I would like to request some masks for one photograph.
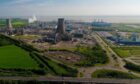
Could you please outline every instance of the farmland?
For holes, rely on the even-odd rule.
[[[28,24],[26,20],[16,19],[14,19],[11,21],[14,28],[21,27]],[[0,27],[5,27],[6,25],[6,20],[4,19],[0,19]]]
[[[14,45],[7,45],[9,46],[4,46],[0,47],[0,68],[17,68],[32,69],[37,69],[38,68],[38,64],[30,57],[28,52]]]
[[[121,57],[122,57],[122,58],[131,56],[132,53],[130,51],[132,50],[130,50],[126,48],[127,49],[121,48],[113,48],[116,53]]]
[[[85,59],[84,56],[82,56],[79,54],[73,52],[67,51],[50,51],[46,53],[47,55],[48,56],[52,58],[62,62],[62,63],[66,63],[70,65],[73,65],[79,62],[80,61]]]
[[[113,31],[117,29],[118,30],[124,32],[140,32],[140,25],[139,24],[135,24],[125,23],[126,24],[118,23],[113,23],[111,27],[105,27],[97,28],[99,27],[95,28],[97,27],[93,28],[93,29],[97,31]]]
[[[118,31],[129,32],[140,32],[140,31],[139,28],[140,30],[140,25],[138,24],[131,24],[127,23],[125,24],[117,23],[119,24],[115,23],[113,24],[111,29],[115,28],[116,29],[120,30]]]
[[[47,58],[47,56],[45,57],[41,55],[41,51],[38,50],[33,47],[32,46],[25,43],[3,35],[0,35],[0,72],[0,76],[26,76],[43,75],[48,75],[46,74],[61,76],[75,76],[73,77],[77,76],[77,69],[63,64],[58,63],[52,60]]]
[[[127,60],[131,61],[133,63],[140,65],[140,47],[113,47],[114,51],[121,57],[126,59]]]
[[[86,59],[84,61],[82,60],[83,61],[79,61],[81,62],[75,65],[82,66],[93,66],[97,64],[104,64],[108,63],[109,60],[106,53],[101,47],[100,45],[97,45],[91,48],[89,47],[78,46],[76,50],[76,52],[78,52],[85,56]]]
[[[70,49],[59,49],[61,48],[54,49],[50,49],[49,54],[48,52],[44,53],[46,54],[50,57],[63,63],[67,63],[71,65],[74,65],[80,67],[88,67],[95,66],[97,64],[104,64],[108,63],[109,60],[107,56],[105,51],[101,48],[101,46],[97,44],[98,45],[90,47],[84,46],[79,45],[74,48],[69,50]]]
[[[113,47],[114,51],[121,57],[126,57],[135,56],[139,56],[140,54],[140,47]]]

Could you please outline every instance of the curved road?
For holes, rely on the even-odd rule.
[[[116,70],[125,72],[129,72],[129,70],[125,68],[124,67],[125,64],[122,58],[119,57],[112,49],[109,45],[105,43],[99,35],[95,32],[92,34],[92,37],[96,39],[96,40],[102,48],[106,51],[107,55],[108,56],[110,61],[108,62],[110,63],[100,66],[90,67],[88,67],[84,68],[86,67],[79,68],[79,72],[83,73],[83,77],[87,78],[91,78],[91,74],[97,70],[100,69],[105,69]],[[140,74],[134,72],[130,72],[133,74],[140,77]],[[117,58],[115,60],[112,55],[113,55]]]

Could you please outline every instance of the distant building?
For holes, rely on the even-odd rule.
[[[33,23],[37,21],[37,19],[35,15],[33,17],[28,19],[28,23]]]
[[[111,26],[111,23],[105,22],[101,20],[102,21],[96,21],[92,22],[92,26],[99,27],[106,27]]]
[[[79,38],[83,38],[84,36],[84,34],[76,33],[75,32],[74,37]]]
[[[8,35],[12,35],[13,31],[13,29],[12,24],[10,19],[6,19],[6,26],[7,30],[6,30]]]
[[[71,35],[66,32],[65,27],[65,22],[63,18],[59,18],[58,20],[57,29],[56,28],[55,32],[52,32],[46,33],[46,37],[45,35],[41,40],[41,42],[46,42],[55,43],[55,44],[63,40],[63,41],[67,41],[72,40],[72,39]]]
[[[65,33],[65,23],[64,18],[60,18],[59,17],[58,22],[56,33],[63,34]]]
[[[66,29],[66,31],[70,33],[73,29],[74,28],[70,25],[68,25]]]
[[[131,38],[132,41],[135,42],[137,41],[137,37],[136,33],[132,33]]]
[[[140,40],[139,36],[135,33],[131,33],[129,37],[130,37],[129,39],[127,35],[123,36],[122,35],[118,33],[116,36],[110,36],[106,38],[108,39],[115,42],[115,43],[123,45],[136,45],[140,46]]]
[[[75,36],[73,37],[79,38],[83,38],[84,36],[84,31],[83,30],[79,28],[73,35]]]
[[[24,35],[25,33],[24,28],[16,28],[14,32],[16,35]]]
[[[69,32],[66,32],[66,29],[65,22],[64,18],[59,18],[58,21],[56,32],[56,35],[57,33],[59,38],[60,36],[61,40],[66,41],[68,41],[72,39],[71,35],[67,33]]]
[[[56,34],[51,33],[53,34],[48,34],[47,36],[42,38],[42,39],[44,42],[48,42],[56,44],[57,42],[61,41],[61,38],[59,34],[58,33]]]

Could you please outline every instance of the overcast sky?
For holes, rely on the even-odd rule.
[[[140,15],[140,0],[0,0],[0,16],[30,16],[34,14],[38,16],[73,16],[85,16],[89,15],[93,16],[98,15]]]

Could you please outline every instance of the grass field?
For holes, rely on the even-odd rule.
[[[140,24],[137,24],[133,23],[135,24],[125,23],[113,23],[111,27],[99,27],[101,28],[96,27],[98,28],[94,27],[94,30],[99,31],[113,31],[117,29],[117,30],[125,32],[140,32]],[[132,26],[127,26],[130,25],[138,26],[138,28],[136,28]]]
[[[27,25],[29,23],[25,20],[19,19],[12,19],[12,21],[11,22],[14,28],[21,27]],[[5,27],[6,25],[6,19],[0,19],[0,27]]]
[[[129,50],[125,50],[117,48],[114,48],[114,51],[121,57],[127,57],[131,56],[131,54]]]
[[[46,57],[42,56],[41,52],[35,49],[31,46],[29,46],[29,45],[11,38],[7,37],[3,35],[0,35],[0,76],[30,76],[35,74],[38,75],[48,75],[46,74],[52,75],[63,76],[67,76],[76,77],[78,72],[76,68],[70,67],[66,65],[62,64],[59,63]]]
[[[140,54],[140,47],[114,47],[113,50],[121,57],[126,57],[135,56],[139,56]]]
[[[12,23],[14,27],[21,27],[27,25],[27,22],[21,21],[16,21],[18,22],[14,21],[16,22],[13,21]]]
[[[93,66],[97,64],[104,64],[108,63],[109,60],[107,56],[105,51],[98,45],[97,45],[93,47],[92,48],[83,46],[78,46],[76,50],[75,51],[80,53],[80,54],[84,55],[85,59],[85,60],[80,61],[80,63],[76,64],[76,65],[84,67],[82,66]]]
[[[54,71],[55,70],[56,73],[59,74],[65,74],[69,73],[65,68],[61,67],[59,67],[61,66],[56,63],[49,60],[47,60],[47,61],[50,67],[51,65]]]
[[[104,69],[100,70],[96,70],[93,74],[92,72],[92,77],[95,78],[111,78],[124,79],[137,79],[139,78],[135,76],[135,75],[124,72],[119,71],[115,70],[109,70]]]
[[[139,26],[139,24],[133,24],[125,23],[127,24],[119,23],[114,23],[112,26],[112,30],[114,28],[120,30],[118,31],[122,31],[127,32],[125,31],[132,32],[140,32],[140,28],[137,28],[130,26],[127,25],[134,25]]]
[[[28,52],[14,45],[7,45],[9,46],[4,46],[0,47],[0,68],[15,68],[30,69],[38,69],[39,68],[37,63],[35,62],[37,61],[35,61],[30,57]]]

